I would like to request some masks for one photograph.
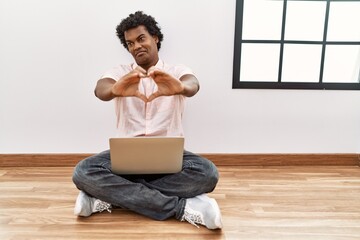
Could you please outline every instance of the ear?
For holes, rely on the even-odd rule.
[[[151,37],[153,37],[156,43],[160,42],[159,41],[158,36],[154,35]]]

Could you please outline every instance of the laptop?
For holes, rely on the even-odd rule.
[[[111,167],[113,172],[120,175],[121,174],[125,175],[130,174],[166,174],[180,172],[182,168],[184,145],[184,137],[125,137],[121,138],[109,138],[110,147]]]

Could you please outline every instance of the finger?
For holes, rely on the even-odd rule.
[[[155,66],[151,66],[148,70],[148,73],[157,69]]]
[[[137,76],[140,78],[145,78],[148,76],[145,74],[140,72],[140,74],[139,72]]]
[[[158,92],[155,92],[148,97],[148,102],[150,102],[156,98],[160,96],[161,96],[160,92],[156,91]]]
[[[136,91],[135,96],[139,98],[145,102],[145,103],[149,101],[147,97],[143,94],[138,91]]]
[[[147,74],[148,74],[148,76],[154,79],[156,78],[156,76],[160,75],[162,72],[160,70],[153,67],[151,68],[150,68]]]
[[[133,83],[139,82],[141,78],[145,78],[147,76],[144,74],[136,71],[132,71],[134,72],[131,72],[123,77],[123,81],[125,81]]]
[[[137,66],[134,70],[138,72],[140,72],[146,75],[147,71],[141,67],[139,66]]]
[[[133,71],[129,73],[122,77],[123,80],[129,81],[133,81],[135,79],[139,80],[140,76],[139,75],[140,73],[136,71]]]
[[[153,70],[149,71],[148,71],[147,75],[149,76],[147,77],[152,77],[150,78],[155,79],[155,75]]]
[[[137,77],[142,78],[143,78],[147,77],[147,71],[142,68],[139,66],[137,66],[133,71],[136,75]]]

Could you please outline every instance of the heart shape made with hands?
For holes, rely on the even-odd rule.
[[[112,92],[114,95],[123,97],[134,96],[139,98],[145,102],[150,102],[156,98],[162,96],[168,96],[180,94],[184,91],[184,84],[180,80],[165,72],[159,69],[152,67],[146,72],[143,68],[137,67],[132,71],[124,76],[118,81],[113,85]],[[140,82],[141,78],[149,78],[153,79],[156,84],[158,88],[156,92],[152,93],[149,97],[140,92],[138,87]]]

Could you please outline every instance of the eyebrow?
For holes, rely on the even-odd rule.
[[[135,39],[138,39],[145,36],[145,34],[142,34],[140,35]]]
[[[136,40],[137,40],[142,37],[146,35],[144,34],[140,34],[137,38],[136,36]],[[126,43],[132,43],[132,41],[130,40],[126,40]]]

